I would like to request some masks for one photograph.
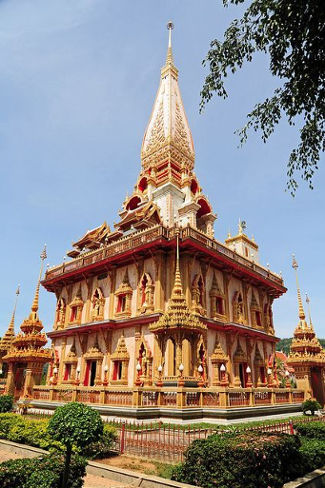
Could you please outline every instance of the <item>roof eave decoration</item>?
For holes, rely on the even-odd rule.
[[[75,252],[81,251],[86,248],[91,249],[95,249],[99,247],[111,233],[110,228],[105,221],[102,225],[99,226],[94,229],[87,231],[82,238],[72,244],[72,245],[76,250]],[[74,251],[70,251],[70,255],[71,253]]]
[[[118,360],[125,361],[129,360],[130,357],[127,348],[124,335],[122,334],[119,339],[115,350],[110,356],[111,360]]]

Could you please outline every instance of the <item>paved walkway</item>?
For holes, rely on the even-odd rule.
[[[93,475],[87,474],[85,478],[84,488],[120,488],[127,485],[115,481],[103,478],[99,476],[95,476]],[[1,462],[8,461],[8,460],[21,458],[23,457],[8,451],[4,449],[0,449],[0,456]]]

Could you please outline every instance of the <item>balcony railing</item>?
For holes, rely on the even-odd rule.
[[[135,232],[99,249],[85,253],[81,256],[74,259],[63,264],[49,269],[46,274],[45,281],[48,281],[60,276],[101,261],[136,248],[154,241],[162,237],[168,240],[175,238],[175,228],[169,229],[161,225],[157,225],[147,229]],[[215,239],[210,237],[203,232],[189,225],[179,231],[181,239],[190,238],[219,253],[238,263],[244,267],[252,270],[264,278],[274,282],[279,285],[283,286],[283,281],[281,277],[251,260],[245,258]]]

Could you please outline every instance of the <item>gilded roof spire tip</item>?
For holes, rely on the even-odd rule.
[[[43,271],[44,261],[47,257],[46,247],[46,243],[43,250],[40,255],[41,262],[41,266],[40,271],[38,282],[36,288],[34,299],[32,304],[31,311],[35,313],[35,315],[38,311],[39,305],[39,296],[40,284]]]
[[[169,32],[168,46],[166,62],[166,65],[172,65],[174,64],[173,60],[172,47],[172,30],[174,29],[174,25],[172,21],[169,21],[167,24],[167,28]]]
[[[293,259],[292,262],[292,266],[295,271],[296,275],[296,283],[297,289],[298,303],[299,319],[303,321],[305,321],[305,313],[303,307],[300,290],[298,278],[298,264],[295,258],[295,254],[292,254]]]
[[[306,292],[306,301],[308,308],[309,320],[309,324],[311,328],[313,328],[311,315],[310,304],[310,300],[308,295]]]
[[[175,230],[176,236],[176,262],[175,277],[174,284],[172,292],[172,297],[179,296],[183,296],[183,292],[181,278],[179,262],[179,234],[180,232],[178,227],[177,226]]]
[[[16,292],[16,297],[14,306],[10,323],[8,329],[8,331],[12,332],[14,335],[14,331],[15,315],[17,306],[18,298],[18,297],[20,293],[20,285],[18,285]]]

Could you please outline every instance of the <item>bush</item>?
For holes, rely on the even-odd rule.
[[[281,488],[285,482],[302,474],[299,459],[299,452],[300,442],[297,436],[282,434],[241,433],[239,434],[213,435],[204,440],[195,440],[185,453],[185,462],[175,468],[172,477],[177,480],[206,488],[256,488],[256,485],[260,488]]]
[[[70,465],[73,448],[84,448],[88,445],[99,440],[103,435],[103,422],[98,412],[92,408],[84,404],[76,402],[71,402],[61,407],[57,408],[48,425],[48,434],[54,439],[63,443],[66,449],[65,456],[65,466],[62,484],[62,488],[68,488],[68,479],[70,475]]]
[[[316,439],[320,440],[325,441],[325,422],[321,421],[315,421],[311,422],[300,422],[294,423],[294,427],[298,433],[300,435],[304,437]]]
[[[304,472],[309,472],[321,467],[325,464],[325,445],[324,440],[317,439],[313,439],[306,437],[301,437],[301,446],[299,450],[301,455]]]
[[[0,414],[0,438],[6,439],[15,442],[41,448],[50,451],[62,451],[66,448],[62,443],[52,438],[48,431],[49,419],[31,419],[27,417],[23,417],[14,413]],[[103,435],[93,442],[85,446],[82,450],[82,455],[93,459],[97,457],[104,457],[110,453],[113,442],[116,437],[116,429],[109,425],[105,425]]]
[[[0,486],[3,488],[61,488],[62,479],[64,468],[64,456],[56,454],[51,454],[39,459],[21,459],[5,462],[0,465]],[[81,488],[83,485],[83,478],[86,472],[86,461],[82,458],[78,456],[73,456],[71,464],[69,480],[68,481],[68,488]]]
[[[311,411],[311,415],[314,415],[315,411],[321,409],[321,405],[315,400],[313,400],[309,399],[302,403],[302,408],[304,415],[307,415],[307,412]]]
[[[102,458],[108,456],[111,452],[113,444],[116,438],[116,429],[109,425],[105,424],[102,436],[98,440],[91,443],[87,446],[82,449],[82,455],[89,459]]]
[[[12,413],[8,413],[6,414],[0,414],[0,438],[8,439],[10,441],[29,445],[52,451],[53,450],[63,450],[65,446],[51,438],[47,431],[48,419],[34,420]]]
[[[1,414],[0,415],[0,438],[7,439],[10,431],[15,425],[20,424],[24,424],[24,419],[20,416],[14,413],[3,413]]]
[[[12,410],[13,406],[13,397],[10,395],[0,395],[0,413],[4,413],[9,412]]]
[[[50,420],[48,426],[48,432],[52,438],[61,442],[66,446],[70,445],[78,447],[84,447],[98,440],[103,433],[103,422],[98,412],[92,408],[84,404],[76,402],[72,402],[56,409],[54,414]]]

